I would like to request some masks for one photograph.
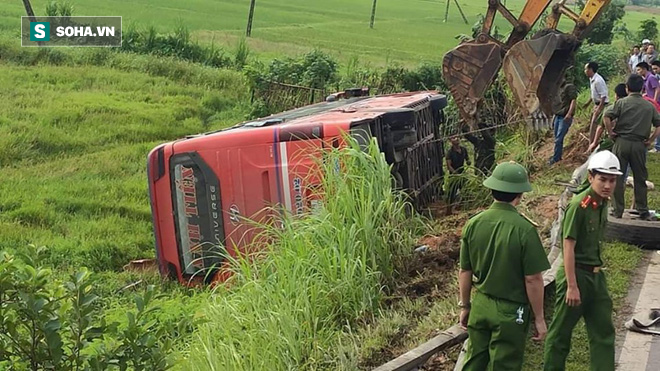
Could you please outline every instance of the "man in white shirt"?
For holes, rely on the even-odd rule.
[[[629,69],[629,73],[635,73],[637,64],[641,62],[642,60],[642,55],[639,46],[635,45],[632,50],[631,53],[628,63]]]
[[[642,60],[646,62],[650,65],[656,60],[658,59],[658,53],[655,49],[655,45],[653,44],[649,44],[646,51],[642,56]]]
[[[590,62],[585,65],[584,70],[585,74],[590,80],[591,98],[584,104],[582,108],[586,108],[593,102],[594,104],[590,124],[590,134],[589,139],[591,144],[593,141],[600,117],[606,105],[609,104],[608,88],[602,76],[597,73],[599,66],[597,62]]]

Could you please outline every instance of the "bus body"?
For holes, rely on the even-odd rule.
[[[443,110],[447,103],[445,96],[433,91],[375,96],[356,96],[346,99],[323,102],[285,112],[218,131],[195,135],[157,146],[148,155],[147,170],[158,266],[161,274],[178,280],[183,283],[222,281],[228,273],[223,268],[223,253],[233,256],[249,247],[257,232],[246,219],[262,221],[279,206],[294,214],[300,214],[315,201],[311,195],[315,180],[308,175],[315,164],[313,156],[329,146],[342,146],[342,134],[364,133],[375,138],[388,163],[392,164],[397,185],[407,191],[418,206],[431,202],[441,195],[443,146],[440,136],[440,125],[444,121]]]

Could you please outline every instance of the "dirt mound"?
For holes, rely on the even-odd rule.
[[[431,307],[430,303],[447,295],[447,285],[451,285],[459,256],[460,228],[458,232],[439,235],[427,235],[421,238],[417,244],[418,250],[414,252],[406,263],[406,270],[402,275],[398,285],[385,300],[384,305],[396,309],[403,298],[413,301],[420,300],[430,305],[423,305],[421,310],[416,310],[411,316],[421,318],[427,316]],[[400,327],[395,334],[388,334],[389,343],[385,347],[375,350],[366,358],[360,361],[360,368],[370,369],[378,366],[409,350],[403,347],[404,341],[407,337],[409,332],[414,329],[414,324]]]
[[[427,235],[423,237],[419,240],[419,245],[424,245],[428,246],[429,250],[445,250],[453,248],[458,248],[460,241],[460,231],[456,231],[455,233],[449,233],[438,236],[434,235]]]
[[[562,161],[558,164],[571,168],[579,167],[588,157],[586,151],[589,147],[588,132],[588,121],[585,123],[576,120],[570,129],[564,142]],[[531,164],[533,174],[537,170],[547,168],[548,162],[552,157],[554,150],[554,140],[551,130],[545,137],[540,139],[540,143],[534,153],[534,159]],[[536,175],[532,175],[533,180]]]
[[[439,296],[443,289],[446,282],[444,279],[449,271],[454,269],[459,256],[459,244],[460,236],[453,234],[438,236],[427,235],[420,240],[420,246],[427,247],[422,251],[415,252],[407,266],[407,278],[396,288],[396,295],[411,298],[429,297],[428,299]]]
[[[573,133],[569,140],[567,145],[564,146],[563,155],[563,161],[564,165],[574,168],[578,167],[585,162],[589,155],[586,152],[589,146],[588,136],[581,130]]]
[[[529,216],[535,222],[543,229],[549,226],[556,219],[558,211],[558,207],[559,195],[547,195],[545,196],[538,197],[526,203],[526,208],[532,211]]]

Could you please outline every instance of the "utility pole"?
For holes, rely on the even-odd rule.
[[[23,0],[23,3],[26,10],[27,15],[29,18],[31,23],[32,22],[37,22],[37,21],[32,8],[29,0]],[[43,46],[43,42],[41,41],[37,41],[37,42],[39,46]]]
[[[23,0],[23,3],[27,14],[30,19],[31,22],[36,22],[36,19],[32,8],[29,0]]]
[[[372,30],[374,25],[375,19],[375,14],[376,10],[377,0],[373,0],[372,10],[371,13],[370,27]]]
[[[454,0],[455,4],[457,7],[466,25],[467,23],[468,25],[468,21],[465,15],[462,10],[461,6],[459,5],[458,0]]]
[[[466,25],[467,23],[468,25],[468,21],[464,13],[463,12],[461,7],[457,0],[453,0],[461,15]],[[447,0],[446,3],[445,15],[444,22],[447,22],[449,10],[450,1],[452,0]]]
[[[252,24],[256,0],[251,0],[250,6],[248,19],[246,33],[246,37],[250,37],[251,35]]]

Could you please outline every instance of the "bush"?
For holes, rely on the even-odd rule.
[[[414,70],[410,70],[402,67],[389,67],[381,73],[375,87],[379,93],[392,93],[402,91],[435,90],[447,90],[447,86],[442,76],[442,66],[438,64],[424,63]]]
[[[614,46],[599,44],[593,45],[587,44],[580,47],[576,55],[576,59],[574,64],[567,72],[567,81],[573,81],[579,89],[584,89],[589,88],[589,81],[583,71],[584,65],[591,61],[595,61],[599,64],[599,68],[598,72],[606,81],[610,85],[618,83],[618,81],[611,81],[623,74],[627,73],[627,67],[626,62],[627,50],[620,49]]]
[[[247,63],[250,52],[249,47],[245,38],[241,38],[237,44],[234,61],[235,68],[239,70],[243,69],[243,68]]]
[[[648,39],[654,41],[658,38],[658,33],[657,22],[653,19],[646,19],[641,22],[637,37],[638,39],[638,43],[644,39]]]
[[[606,10],[602,14],[586,37],[589,42],[595,44],[610,44],[614,35],[613,32],[614,26],[616,22],[621,20],[625,14],[625,3],[621,1],[615,0],[608,5]],[[577,4],[581,12],[584,7],[586,3],[582,0],[578,0]]]
[[[281,83],[297,85],[320,89],[325,89],[327,85],[336,81],[337,77],[337,69],[338,63],[330,56],[318,50],[315,50],[296,58],[287,57],[280,59],[273,59],[261,76],[256,76],[252,73],[252,77]]]
[[[172,34],[159,34],[154,27],[150,27],[140,30],[131,25],[122,34],[122,45],[121,50],[124,51],[145,54],[152,54],[160,56],[169,56],[179,58],[188,61],[218,68],[229,67],[234,64],[230,57],[226,56],[223,50],[213,45],[209,46],[203,46],[196,42],[192,41],[189,29],[182,25],[177,26]]]
[[[350,58],[344,69],[343,73],[341,73],[341,79],[337,84],[336,90],[340,90],[344,88],[355,87],[373,87],[377,86],[379,79],[379,72],[374,68],[368,65],[361,65],[358,57],[356,56]]]
[[[104,370],[112,365],[121,369],[147,370],[165,370],[173,366],[168,356],[172,349],[172,334],[189,327],[192,315],[183,315],[176,324],[165,326],[154,320],[154,314],[160,310],[153,302],[159,298],[152,285],[141,295],[134,296],[135,310],[125,311],[126,322],[122,324],[118,322],[106,323],[99,313],[99,298],[95,293],[93,275],[83,268],[62,282],[40,261],[46,249],[29,246],[20,256],[13,256],[0,251],[0,367],[8,366],[14,369],[49,370],[77,370],[81,369]]]

